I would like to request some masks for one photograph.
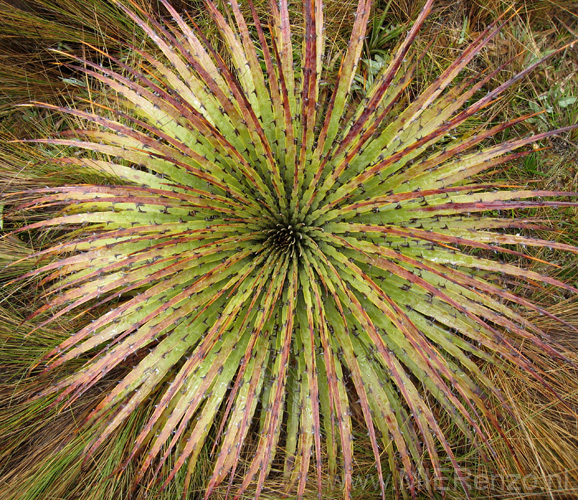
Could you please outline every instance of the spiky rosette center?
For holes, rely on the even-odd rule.
[[[267,248],[291,256],[295,254],[300,255],[302,252],[303,239],[308,234],[308,228],[302,223],[291,221],[280,221],[272,224],[263,230],[264,244]]]

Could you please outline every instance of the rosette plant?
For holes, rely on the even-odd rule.
[[[367,430],[383,495],[389,487],[412,496],[443,481],[442,466],[451,464],[469,494],[454,447],[458,441],[478,448],[489,461],[494,453],[490,436],[502,432],[501,421],[486,404],[487,395],[500,399],[500,393],[482,368],[486,364],[523,370],[548,388],[550,378],[539,355],[564,361],[566,357],[524,313],[550,314],[507,283],[547,284],[575,293],[574,287],[516,264],[530,258],[523,246],[548,247],[576,253],[575,247],[516,233],[539,228],[525,209],[570,206],[569,193],[526,189],[479,177],[527,154],[529,145],[564,130],[488,144],[489,140],[528,117],[485,128],[464,126],[540,63],[495,86],[497,70],[463,78],[466,68],[501,28],[502,19],[491,25],[421,92],[416,93],[412,81],[421,57],[411,47],[433,4],[429,1],[364,95],[351,92],[372,8],[370,0],[359,0],[348,46],[333,82],[328,73],[322,0],[302,0],[303,27],[294,27],[287,0],[271,1],[269,19],[260,18],[252,2],[204,3],[222,38],[218,51],[192,19],[162,0],[164,18],[157,18],[130,1],[115,4],[148,43],[113,55],[92,46],[100,61],[69,55],[68,72],[86,77],[88,98],[66,106],[37,102],[30,105],[67,117],[74,126],[46,137],[24,139],[53,151],[52,163],[82,172],[98,181],[33,189],[7,196],[6,217],[38,217],[11,231],[11,239],[25,233],[42,235],[41,247],[18,261],[35,263],[19,280],[37,280],[41,304],[27,320],[29,338],[67,318],[81,324],[30,368],[32,373],[60,374],[34,396],[62,409],[71,407],[98,388],[103,390],[78,424],[79,432],[92,437],[82,444],[85,464],[128,427],[133,434],[111,475],[130,478],[128,489],[136,498],[170,485],[186,471],[179,491],[186,496],[202,455],[210,470],[202,496],[208,499],[225,480],[231,496],[260,495],[268,477],[281,478],[284,491],[302,497],[313,482],[321,499],[324,477],[343,476],[343,496],[350,498],[354,457],[352,412]],[[447,436],[440,422],[448,417],[459,437]],[[396,479],[386,486],[385,469]]]

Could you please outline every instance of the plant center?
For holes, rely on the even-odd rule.
[[[305,228],[303,223],[280,222],[270,226],[266,229],[263,232],[266,237],[264,244],[273,250],[292,255],[296,252],[301,253],[301,247],[305,233]]]

